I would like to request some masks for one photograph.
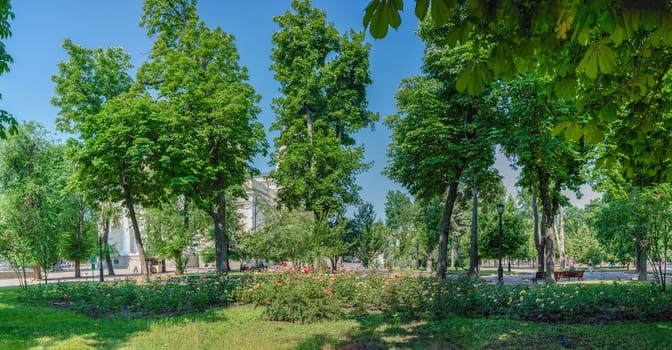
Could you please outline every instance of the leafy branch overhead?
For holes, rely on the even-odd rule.
[[[2,40],[9,38],[11,35],[9,21],[15,17],[11,9],[11,5],[10,0],[0,0],[0,75],[9,72],[9,64],[12,63],[12,57],[7,53],[4,42]],[[15,119],[7,111],[0,109],[0,139],[7,139],[6,130],[13,134],[17,131],[18,125]],[[0,99],[3,97],[0,93]]]
[[[580,2],[567,0],[551,1],[524,0],[503,2],[483,0],[415,0],[415,15],[421,21],[430,21],[444,28],[446,44],[453,47],[466,43],[473,43],[473,47],[486,54],[477,60],[460,68],[456,89],[473,95],[481,93],[486,85],[494,80],[510,81],[520,74],[536,74],[548,82],[543,88],[551,99],[575,101],[576,113],[573,119],[559,125],[554,132],[575,141],[582,140],[595,144],[605,142],[613,145],[613,149],[626,151],[607,154],[601,164],[622,162],[627,170],[638,166],[653,167],[661,161],[657,155],[666,154],[665,145],[651,144],[642,145],[637,140],[651,139],[657,130],[670,128],[670,121],[665,116],[672,105],[668,98],[669,82],[668,76],[672,63],[669,53],[672,48],[672,7],[667,1],[626,1],[618,2],[603,0]],[[399,13],[404,10],[404,0],[370,0],[364,15],[364,25],[375,39],[386,37],[389,27],[396,28],[400,27]],[[633,157],[643,159],[643,162],[632,162]]]

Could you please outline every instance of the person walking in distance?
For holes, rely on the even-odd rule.
[[[592,273],[593,271],[593,262],[591,257],[589,260],[589,272]]]

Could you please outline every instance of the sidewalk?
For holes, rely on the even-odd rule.
[[[583,276],[583,281],[615,281],[619,280],[621,281],[636,280],[638,276],[634,270],[628,271],[599,271],[589,272],[586,270]],[[504,285],[532,284],[532,280],[535,276],[536,270],[532,269],[527,270],[515,269],[514,272],[519,274],[509,276],[504,272]],[[490,283],[496,283],[497,279],[497,275],[490,275],[482,277]],[[648,280],[653,280],[653,275],[649,272]],[[567,282],[564,278],[560,282]],[[573,277],[572,281],[577,281],[577,279]]]
[[[64,271],[54,272],[49,273],[47,283],[77,281],[99,281],[99,276],[97,269],[92,277],[92,269],[82,269],[81,272],[82,278],[74,278],[75,273],[73,269],[69,268]],[[133,273],[131,269],[114,269],[115,276],[107,276],[107,270],[104,271],[104,281],[113,280],[117,280],[137,277],[142,276],[138,273]],[[19,282],[15,274],[13,278],[6,278],[0,279],[0,287],[18,286]],[[35,280],[29,277],[26,282],[30,285],[39,284],[43,284],[44,280]]]

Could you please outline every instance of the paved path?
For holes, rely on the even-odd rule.
[[[634,270],[626,271],[596,271],[592,272],[584,271],[584,281],[603,281],[626,280],[637,280],[637,275]],[[74,279],[74,270],[68,269],[69,270],[58,272],[53,272],[48,275],[48,282],[84,281],[98,280],[98,270],[92,278],[91,269],[82,270],[82,278]],[[535,274],[536,269],[512,269],[517,274],[508,276],[505,271],[504,283],[508,285],[527,284],[531,284]],[[106,281],[141,277],[140,273],[135,273],[129,269],[115,269],[116,276],[111,277],[106,274],[104,276]],[[17,279],[15,278],[8,278],[0,279],[0,287],[15,286],[19,284]],[[483,278],[490,283],[495,283],[497,278],[496,274],[483,275]],[[28,284],[38,284],[42,282],[28,278]],[[648,277],[652,281],[654,276],[650,273]],[[187,272],[204,272],[195,270]],[[667,272],[672,275],[672,270]],[[171,275],[171,273],[167,273],[166,275]],[[564,278],[561,282],[565,282]]]
[[[634,270],[628,271],[598,271],[590,272],[586,270],[583,276],[584,281],[603,281],[626,280],[637,280],[638,275]],[[527,270],[513,270],[517,274],[508,276],[505,271],[504,281],[506,285],[510,284],[514,285],[519,284],[531,284],[536,272],[535,268]],[[489,282],[495,283],[497,279],[497,275],[490,275],[483,278]],[[649,274],[649,279],[653,279],[653,275]],[[566,282],[565,277],[559,282]],[[577,279],[573,277],[572,281],[577,281]]]
[[[81,270],[82,278],[74,278],[74,269],[68,269],[64,271],[54,272],[48,273],[48,283],[71,281],[89,281],[93,280],[98,281],[99,276],[98,274],[98,270],[95,271],[95,275],[93,277],[91,269]],[[105,281],[140,277],[140,274],[134,273],[129,269],[115,269],[116,276],[108,276],[106,270],[104,276]],[[0,287],[13,286],[19,286],[19,281],[15,276],[12,278],[6,278],[0,279]],[[28,280],[28,285],[43,283],[43,281],[35,280],[29,277]]]

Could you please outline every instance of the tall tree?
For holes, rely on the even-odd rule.
[[[40,270],[46,280],[51,267],[57,262],[59,255],[59,241],[61,240],[58,222],[61,200],[61,192],[65,186],[64,177],[65,170],[62,147],[57,146],[47,139],[48,135],[43,127],[34,123],[26,123],[21,125],[18,131],[3,142],[0,161],[0,184],[3,189],[3,214],[2,218],[5,229],[5,240],[9,241],[8,246],[12,249],[6,255],[15,262],[28,262],[36,264],[35,277],[39,278]]]
[[[280,187],[278,195],[281,203],[291,208],[301,208],[313,213],[316,223],[314,227],[316,236],[333,235],[324,239],[334,243],[333,252],[344,250],[341,239],[331,239],[340,236],[347,237],[347,232],[341,225],[345,206],[359,202],[359,189],[355,177],[370,166],[363,162],[364,148],[356,145],[353,134],[365,127],[372,126],[377,117],[367,110],[366,88],[371,82],[368,59],[370,47],[363,43],[364,34],[352,31],[341,36],[332,23],[326,23],[326,13],[312,7],[310,0],[293,0],[292,5],[293,12],[288,12],[273,19],[281,28],[273,34],[272,69],[280,86],[281,97],[274,99],[273,104],[277,119],[270,128],[281,132],[275,140],[276,151],[272,156],[272,163],[276,168],[270,173]],[[332,260],[332,269],[337,267]]]
[[[420,34],[426,45],[423,70],[426,76],[408,78],[403,81],[396,97],[400,113],[387,118],[385,122],[392,130],[392,141],[388,148],[390,163],[386,169],[388,175],[408,189],[416,198],[427,199],[437,195],[446,195],[439,243],[437,275],[444,279],[446,275],[449,231],[454,206],[458,196],[458,187],[468,173],[478,174],[489,168],[494,162],[494,143],[495,129],[485,108],[479,108],[484,99],[458,93],[455,87],[459,70],[470,62],[479,60],[483,53],[477,45],[470,43],[451,49],[446,46],[445,28],[426,25],[421,28]]]
[[[495,104],[495,108],[500,115],[500,120],[506,121],[505,133],[500,141],[503,151],[521,170],[520,184],[538,194],[542,204],[545,258],[545,267],[549,281],[554,282],[553,272],[555,261],[555,244],[556,238],[554,224],[557,212],[566,199],[561,193],[564,188],[577,191],[583,182],[582,171],[588,157],[589,145],[583,142],[579,143],[572,142],[560,136],[554,136],[554,126],[574,116],[575,111],[569,102],[551,100],[542,87],[548,82],[540,78],[532,76],[520,76],[518,79],[498,86],[491,91]]]
[[[102,244],[104,259],[105,259],[108,271],[108,276],[114,276],[115,274],[113,264],[111,257],[113,247],[109,243],[109,236],[111,225],[119,225],[121,221],[122,208],[111,202],[100,201],[99,203],[98,218],[98,233],[102,239]]]
[[[463,193],[466,202],[466,197],[471,197],[471,209],[472,213],[471,218],[470,251],[469,260],[469,276],[476,277],[479,263],[478,233],[479,227],[478,223],[479,211],[479,198],[487,210],[483,212],[488,213],[487,208],[492,208],[499,204],[506,194],[506,189],[499,174],[495,168],[488,168],[486,169],[480,169],[480,172],[471,172],[465,182],[469,185]]]
[[[353,134],[365,127],[372,125],[377,118],[367,110],[366,88],[371,82],[369,71],[369,45],[363,43],[364,35],[353,31],[341,36],[333,25],[326,22],[326,13],[312,7],[309,0],[293,0],[292,5],[294,12],[288,12],[273,19],[281,28],[273,34],[272,69],[280,86],[281,97],[274,99],[273,103],[276,119],[271,128],[280,132],[275,141],[276,152],[272,156],[272,164],[276,166],[271,175],[279,185],[279,200],[289,208],[303,208],[314,213],[317,221],[327,221],[341,215],[345,205],[358,203],[359,197],[355,176],[369,168],[363,161],[364,148],[356,145]]]
[[[434,255],[434,251],[438,244],[440,233],[440,227],[443,209],[443,202],[441,196],[436,196],[428,200],[418,201],[414,202],[414,224],[417,231],[416,251],[419,253],[420,246],[425,255],[426,267],[427,272],[431,274]],[[418,261],[418,267],[420,267],[420,256],[415,256]]]
[[[161,114],[162,132],[159,140],[161,152],[156,168],[165,183],[169,184],[175,194],[187,196],[196,206],[209,214],[214,223],[216,266],[218,275],[229,270],[228,255],[230,239],[227,227],[227,213],[228,191],[241,188],[253,169],[251,165],[253,158],[260,153],[265,152],[267,146],[263,126],[255,120],[260,110],[257,104],[260,98],[248,81],[247,69],[239,65],[239,56],[232,35],[223,32],[220,28],[210,29],[196,15],[196,1],[184,0],[177,1],[147,0],[144,6],[144,15],[141,23],[147,30],[149,36],[157,36],[148,62],[141,67],[138,80],[159,97],[157,104]],[[244,191],[235,191],[232,196],[244,196]]]
[[[385,228],[382,222],[376,220],[376,216],[373,205],[367,202],[358,207],[353,219],[349,220],[346,228],[351,230],[351,234],[354,238],[354,248],[355,256],[360,259],[364,267],[368,267],[372,260],[383,251],[386,241]]]
[[[411,245],[416,245],[420,242],[414,239],[417,235],[415,230],[414,217],[414,205],[409,196],[397,190],[387,192],[384,208],[386,218],[385,223],[389,231],[387,243],[388,247],[385,258],[388,259],[389,264],[403,260]]]
[[[93,226],[82,194],[69,191],[62,192],[61,211],[59,214],[59,229],[62,233],[61,235],[62,239],[59,243],[62,258],[68,259],[74,262],[75,274],[75,278],[81,278],[81,263],[87,261],[87,258],[93,255],[95,244]]]
[[[133,81],[128,72],[131,67],[129,55],[119,48],[97,49],[86,49],[66,39],[63,46],[70,57],[68,61],[59,63],[59,73],[52,78],[56,84],[56,95],[51,102],[60,109],[56,127],[63,131],[78,134],[79,140],[70,139],[73,159],[78,163],[73,180],[75,187],[82,190],[93,201],[122,201],[128,210],[138,251],[142,274],[146,274],[145,253],[136,211],[137,202],[149,203],[152,198],[162,194],[161,185],[149,170],[149,161],[156,155],[156,142],[160,127],[153,98],[149,94],[131,88]]]

